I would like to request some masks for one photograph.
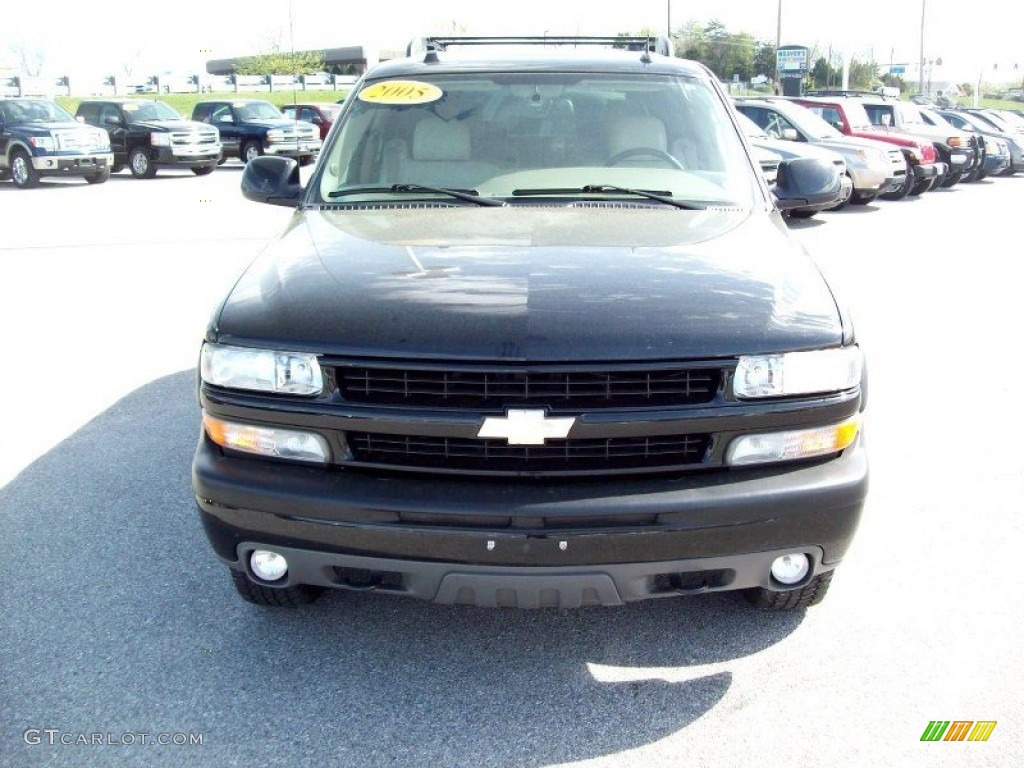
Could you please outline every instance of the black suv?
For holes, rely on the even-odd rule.
[[[293,223],[240,277],[211,318],[200,356],[201,431],[193,466],[193,485],[205,531],[243,598],[269,607],[309,602],[324,588],[373,590],[448,603],[526,607],[604,604],[708,591],[743,590],[764,609],[800,608],[820,601],[855,532],[867,489],[867,462],[859,425],[865,404],[864,367],[852,325],[817,268],[786,230],[779,208],[836,201],[842,189],[833,164],[816,159],[784,160],[770,189],[749,153],[726,94],[706,67],[669,56],[667,40],[569,38],[570,48],[551,48],[554,39],[431,39],[366,74],[348,101],[305,188],[294,159],[262,156],[247,163],[241,189],[252,200],[296,207]],[[458,45],[543,44],[534,55],[509,46],[463,58]]]
[[[219,130],[224,146],[225,156],[238,156],[244,163],[266,154],[295,158],[303,167],[313,162],[322,144],[318,127],[312,124],[284,116],[277,107],[267,101],[238,99],[227,101],[205,101],[197,103],[193,109],[192,119],[216,126]]]
[[[82,101],[75,114],[88,124],[103,128],[108,131],[115,158],[113,171],[118,172],[127,166],[135,178],[152,178],[160,167],[174,167],[189,168],[197,175],[205,175],[213,171],[221,158],[221,146],[219,136],[215,128],[186,120],[167,104],[153,100]]]
[[[90,184],[104,183],[109,177],[113,160],[109,140],[105,132],[81,125],[65,110],[54,102],[42,99],[17,98],[13,99],[0,99],[0,180],[10,178],[17,187],[25,189],[36,187],[43,176],[81,176]]]

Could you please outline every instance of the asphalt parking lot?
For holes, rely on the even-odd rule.
[[[871,373],[867,434],[873,483],[861,529],[823,604],[802,614],[760,615],[735,596],[716,595],[574,611],[513,611],[441,606],[369,594],[331,594],[306,610],[266,611],[240,601],[210,550],[194,512],[188,470],[199,427],[194,367],[205,320],[239,271],[288,220],[289,210],[248,203],[238,193],[239,166],[231,162],[205,178],[169,171],[143,182],[121,173],[99,188],[68,180],[26,193],[0,182],[0,332],[6,357],[0,382],[0,580],[0,765],[106,765],[591,766],[1004,766],[1024,763],[1023,622],[1019,557],[1024,470],[1019,444],[1019,218],[1024,202],[1024,177],[992,180],[821,216],[791,226],[852,310]],[[920,737],[931,720],[998,721],[988,742],[923,743]],[[160,734],[202,734],[202,744],[149,745]]]

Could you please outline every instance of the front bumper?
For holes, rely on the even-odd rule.
[[[1011,167],[1010,157],[1007,155],[986,155],[984,159],[983,169],[986,173],[993,174],[997,174]]]
[[[934,163],[920,163],[913,166],[915,181],[922,181],[946,176],[950,170],[949,165],[943,162],[936,162]]]
[[[158,166],[199,167],[213,165],[222,157],[221,145],[194,145],[192,146],[178,146],[154,148],[155,155],[152,161]]]
[[[899,179],[899,183],[894,183],[897,177],[889,175],[888,163],[885,167],[868,165],[858,166],[848,162],[847,167],[853,183],[853,191],[861,195],[875,195],[898,188],[902,183],[902,175]]]
[[[370,475],[225,456],[203,436],[193,464],[193,483],[204,528],[217,555],[230,567],[248,572],[247,555],[254,549],[273,549],[289,559],[289,574],[274,587],[307,584],[345,588],[372,588],[440,602],[533,605],[611,604],[690,591],[715,591],[753,587],[784,589],[769,578],[770,562],[779,554],[797,551],[808,553],[813,564],[807,579],[836,566],[856,531],[867,490],[867,461],[861,438],[838,458],[811,463],[665,477],[552,482],[473,480],[418,476]]]
[[[317,154],[322,146],[322,142],[318,139],[314,140],[297,142],[293,141],[288,141],[272,142],[264,141],[263,146],[265,154],[291,157],[297,157]]]
[[[44,175],[55,175],[59,174],[78,175],[96,173],[113,164],[113,154],[109,152],[105,153],[95,153],[68,155],[49,154],[41,156],[33,156],[31,160],[34,169]]]

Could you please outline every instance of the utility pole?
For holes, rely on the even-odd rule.
[[[775,78],[777,79],[779,75],[778,52],[781,45],[781,35],[782,13],[782,0],[778,0],[777,25],[776,50],[776,67]]]
[[[667,12],[667,36],[671,46],[672,35],[671,14],[671,0],[666,0]]]
[[[926,0],[922,0],[921,24],[920,39],[919,74],[919,93],[924,93],[924,68],[925,64],[924,51],[925,16]]]

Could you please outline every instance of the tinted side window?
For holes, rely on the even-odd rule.
[[[199,104],[195,106],[192,117],[193,120],[200,121],[209,122],[209,118],[214,105],[208,104]]]
[[[96,125],[98,121],[98,105],[93,103],[81,103],[77,111],[77,115],[82,117],[87,123]]]

